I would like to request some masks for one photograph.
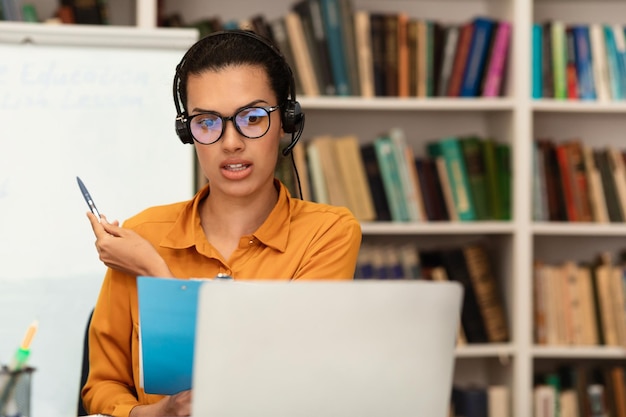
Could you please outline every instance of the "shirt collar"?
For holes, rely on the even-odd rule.
[[[197,192],[195,196],[183,206],[178,217],[168,232],[162,240],[160,246],[173,249],[181,249],[207,244],[201,224],[198,207],[201,201],[209,195],[210,185],[208,184]],[[291,218],[291,197],[287,188],[279,180],[274,180],[279,193],[277,202],[268,217],[253,235],[257,239],[265,245],[281,252],[285,251],[288,242]]]

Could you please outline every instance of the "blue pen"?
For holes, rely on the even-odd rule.
[[[87,189],[81,179],[77,176],[76,178],[82,194],[89,207],[91,211],[98,219],[100,221],[101,216],[92,199]]]

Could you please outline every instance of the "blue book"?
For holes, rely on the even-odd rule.
[[[593,73],[591,49],[589,30],[588,25],[576,25],[571,28],[574,36],[574,44],[576,61],[575,61],[578,80],[578,86],[580,99],[587,100],[596,100],[595,83]]]
[[[541,99],[543,96],[543,54],[542,25],[534,22],[532,29],[532,99]]]
[[[606,51],[611,95],[614,100],[620,100],[624,98],[624,88],[620,70],[620,62],[621,60],[618,54],[616,42],[612,28],[607,25],[603,25],[604,38],[606,46]]]
[[[463,74],[460,95],[462,97],[475,97],[479,95],[483,71],[486,62],[492,34],[495,24],[495,20],[488,18],[478,17],[473,20],[474,29],[470,45],[467,64]]]
[[[346,54],[344,50],[344,44],[343,33],[341,25],[341,9],[338,0],[320,0],[321,11],[325,30],[334,81],[337,95],[344,96],[351,94],[346,60]]]
[[[386,136],[380,136],[374,140],[374,146],[384,188],[385,193],[391,213],[391,219],[394,221],[409,221],[410,219],[408,210],[406,205],[399,166],[394,149],[394,145],[390,137]]]

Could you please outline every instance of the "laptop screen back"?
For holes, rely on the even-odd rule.
[[[457,283],[420,281],[346,281],[268,282],[228,282],[203,285],[199,293],[193,378],[193,416],[325,417],[411,416],[445,417],[448,410],[454,361],[454,349],[460,313],[462,289]]]

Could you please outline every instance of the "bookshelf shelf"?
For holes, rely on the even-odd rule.
[[[626,102],[607,102],[587,101],[583,102],[579,101],[568,101],[558,100],[542,99],[540,100],[533,101],[532,108],[535,112],[556,113],[626,113]]]
[[[465,345],[456,348],[455,352],[456,358],[490,358],[492,357],[497,358],[506,363],[510,358],[515,356],[516,352],[515,346],[511,344],[482,344],[478,345]]]
[[[626,236],[626,224],[619,224],[611,223],[607,224],[583,223],[552,222],[550,223],[534,223],[532,228],[533,233],[538,236],[544,235],[555,236],[587,236],[591,235],[598,236]]]
[[[427,234],[440,235],[446,234],[459,235],[501,235],[512,234],[515,229],[514,225],[510,222],[474,222],[470,223],[456,222],[422,222],[418,223],[414,222],[407,223],[401,222],[362,222],[362,231],[364,235],[423,235]]]
[[[537,358],[562,359],[619,359],[626,360],[626,347],[618,347],[596,346],[582,347],[574,346],[552,347],[535,346],[532,350],[533,356]]]
[[[324,110],[343,110],[347,111],[360,110],[387,111],[499,111],[509,111],[515,108],[514,100],[507,98],[470,98],[466,99],[444,98],[408,98],[380,97],[374,98],[340,97],[328,96],[330,97],[300,97],[299,101],[305,111],[309,109]]]

